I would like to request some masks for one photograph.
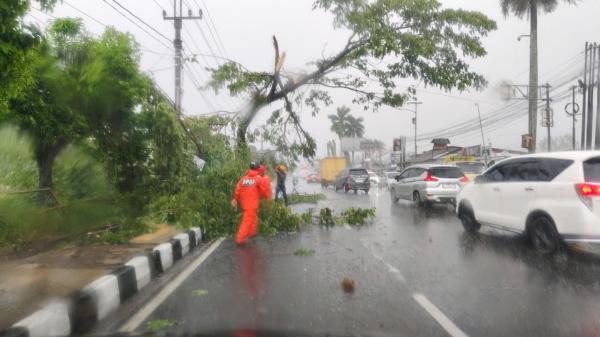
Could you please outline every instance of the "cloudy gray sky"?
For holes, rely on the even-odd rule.
[[[319,11],[312,11],[312,0],[184,0],[196,13],[199,5],[205,10],[205,19],[199,22],[185,21],[183,37],[186,54],[209,54],[224,55],[255,70],[268,70],[272,68],[273,56],[271,36],[276,34],[282,50],[286,52],[285,70],[300,72],[308,67],[306,63],[337,51],[349,34],[345,31],[333,30],[330,15]],[[475,118],[478,114],[474,102],[479,102],[483,118],[502,117],[500,122],[490,123],[484,127],[485,137],[494,146],[518,149],[520,145],[520,135],[527,131],[526,104],[501,101],[498,87],[502,81],[518,84],[527,84],[529,45],[527,38],[517,42],[517,36],[529,33],[528,21],[502,17],[497,0],[440,0],[445,7],[479,10],[498,22],[498,30],[483,40],[489,55],[472,63],[473,68],[489,79],[490,86],[482,92],[442,92],[433,88],[419,87],[418,96],[423,103],[419,108],[419,133],[425,135],[437,134],[449,126]],[[600,41],[600,22],[597,18],[600,11],[600,0],[584,0],[577,6],[561,5],[554,13],[542,15],[539,20],[540,83],[548,82],[555,87],[551,95],[558,98],[553,104],[556,124],[551,133],[558,136],[570,133],[571,122],[564,112],[568,89],[581,71],[583,63],[583,49],[585,41]],[[89,32],[100,35],[107,24],[134,35],[142,49],[141,68],[153,75],[159,85],[172,97],[173,89],[173,51],[168,41],[146,27],[147,33],[126,19],[102,0],[66,0],[53,11],[52,16],[82,17]],[[197,56],[197,63],[188,62],[185,78],[184,107],[187,114],[204,114],[216,110],[239,110],[245,105],[242,100],[195,89],[197,84],[203,85],[208,77],[205,67],[218,65],[219,60],[209,56]],[[409,148],[412,149],[413,129],[410,112],[385,108],[376,113],[368,112],[353,106],[353,113],[365,118],[366,137],[381,139],[390,145],[393,138],[403,135],[409,136]],[[172,0],[118,0],[118,2],[167,37],[172,38],[174,34],[173,24],[162,19],[162,9],[172,12]],[[316,117],[311,117],[307,108],[301,117],[304,125],[316,138],[319,144],[318,155],[324,155],[326,141],[336,138],[329,128],[327,114],[334,113],[335,107],[343,104],[352,106],[350,93],[339,91],[334,93],[335,103]],[[449,139],[456,145],[476,145],[481,143],[480,130],[472,127]],[[32,8],[27,20],[44,25],[52,18]],[[419,151],[430,148],[428,139],[419,141]],[[129,16],[111,0],[106,1]],[[545,130],[540,127],[537,132],[545,138]],[[265,109],[261,121],[269,113]],[[400,85],[412,84],[404,80]]]

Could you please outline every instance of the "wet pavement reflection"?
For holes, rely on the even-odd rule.
[[[340,226],[332,228],[311,227],[299,233],[282,234],[274,238],[257,238],[247,247],[237,249],[231,240],[226,240],[184,284],[147,319],[173,319],[178,321],[174,333],[193,333],[226,329],[239,329],[280,331],[327,332],[346,335],[425,336],[447,336],[449,329],[436,320],[435,315],[415,299],[423,296],[467,336],[600,336],[600,260],[598,256],[571,250],[551,257],[540,256],[531,249],[526,239],[521,236],[485,229],[479,235],[471,235],[464,232],[451,207],[439,206],[418,210],[409,202],[392,203],[386,189],[375,189],[368,195],[323,190],[327,197],[317,207],[329,207],[338,211],[348,207],[377,207],[377,218],[372,225],[355,228]],[[345,277],[351,277],[355,283],[355,292],[349,295],[341,289],[340,282]],[[295,256],[293,252],[300,248],[314,250],[311,256]],[[207,289],[207,295],[199,298],[189,295],[197,288]],[[310,185],[304,189],[322,192],[318,186]],[[297,209],[315,206],[303,205]]]

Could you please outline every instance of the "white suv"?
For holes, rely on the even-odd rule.
[[[490,168],[480,176],[475,178],[475,183],[465,186],[459,194],[457,201],[457,212],[466,231],[477,232],[482,224],[514,232],[527,234],[535,248],[539,251],[546,254],[552,253],[561,248],[562,242],[600,242],[600,151],[586,152],[577,152],[573,151],[527,155],[504,160]]]

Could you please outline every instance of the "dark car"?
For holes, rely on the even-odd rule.
[[[369,175],[366,169],[360,168],[354,169],[348,169],[344,170],[336,177],[335,186],[335,191],[342,189],[346,192],[353,189],[356,194],[358,190],[362,190],[366,193],[368,193],[370,188],[370,184]]]

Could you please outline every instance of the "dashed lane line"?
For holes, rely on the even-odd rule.
[[[457,326],[439,309],[422,294],[418,293],[413,294],[413,298],[416,302],[422,306],[424,310],[432,316],[450,336],[455,337],[467,337],[467,335]]]
[[[401,274],[400,270],[395,267],[389,263],[385,262],[386,266],[391,273],[400,281],[403,283],[406,283],[406,278]]]

